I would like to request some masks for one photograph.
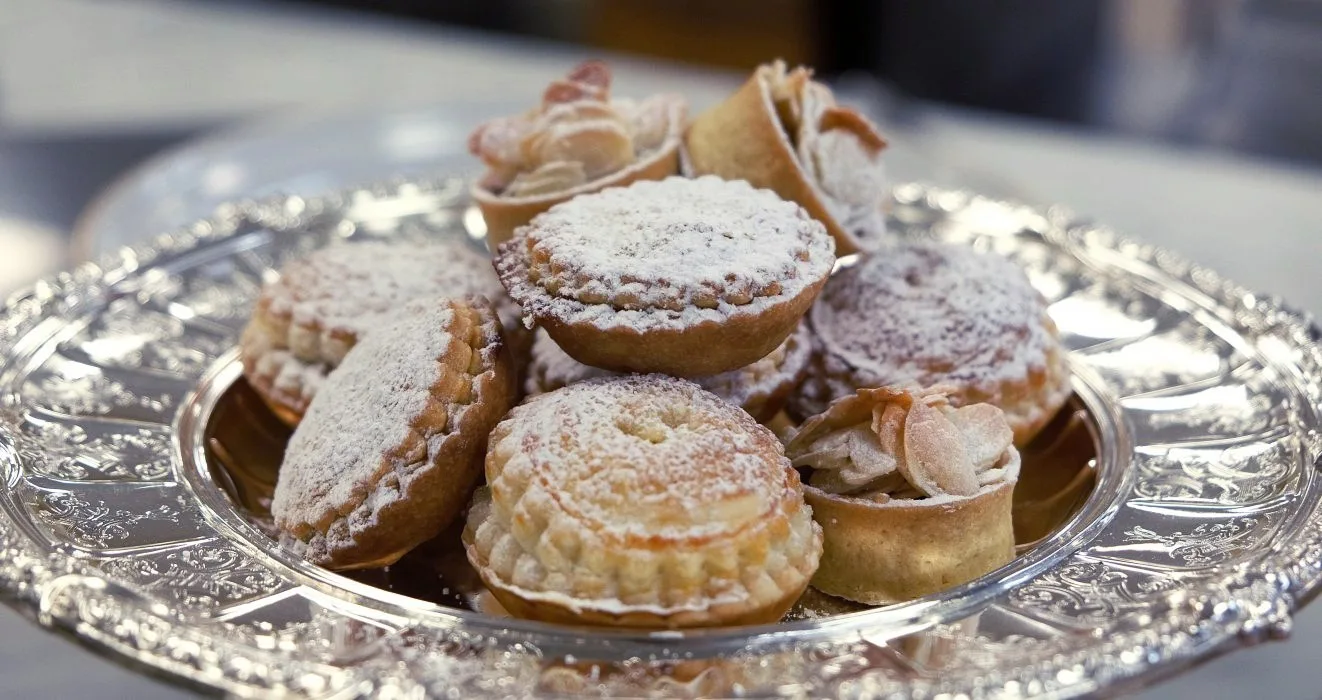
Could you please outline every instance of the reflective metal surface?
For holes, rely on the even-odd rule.
[[[1066,212],[1035,210],[955,192],[911,186],[897,188],[892,225],[900,235],[958,240],[1008,255],[1028,269],[1072,350],[1077,392],[1093,417],[1099,448],[1093,493],[1069,521],[999,573],[923,601],[877,610],[811,617],[772,627],[645,635],[569,630],[437,605],[321,571],[283,555],[232,503],[210,466],[206,427],[236,376],[230,351],[262,279],[289,257],[344,236],[424,236],[463,231],[462,184],[397,185],[314,200],[289,199],[228,207],[214,218],[97,267],[84,266],[13,298],[0,323],[0,465],[9,488],[0,506],[0,591],[42,621],[149,669],[241,695],[277,690],[298,696],[373,697],[393,691],[501,697],[516,693],[775,695],[962,693],[973,695],[1081,694],[1170,672],[1212,653],[1288,631],[1291,611],[1315,592],[1322,575],[1322,523],[1316,467],[1322,371],[1316,333],[1308,320],[1166,253],[1075,222]]]
[[[503,615],[469,564],[460,539],[462,519],[448,531],[389,567],[341,573],[347,580],[305,566],[282,551],[271,535],[274,531],[269,509],[290,429],[271,412],[243,378],[237,351],[225,354],[183,408],[184,418],[177,434],[184,455],[185,477],[212,518],[222,523],[232,537],[242,539],[270,559],[284,562],[293,569],[303,568],[312,581],[323,580],[334,588],[345,589],[354,581],[415,599],[412,609],[422,602],[434,603],[437,611],[470,610]],[[1022,453],[1023,464],[1014,496],[1014,525],[1020,558],[974,586],[973,593],[996,593],[998,581],[1041,573],[1075,548],[1071,540],[1097,520],[1079,512],[1091,496],[1100,501],[1114,498],[1121,480],[1121,465],[1114,459],[1103,459],[1102,488],[1095,491],[1101,432],[1087,405],[1100,406],[1099,395],[1090,391],[1072,401]],[[819,620],[826,616],[870,608],[811,591],[788,614],[786,621]],[[361,594],[391,602],[395,598],[355,587]],[[907,607],[921,618],[931,614],[927,607],[917,604]],[[580,657],[592,644],[575,638],[566,644],[577,645]],[[900,620],[898,607],[888,611],[892,620]],[[482,625],[491,622],[477,617],[472,623]]]

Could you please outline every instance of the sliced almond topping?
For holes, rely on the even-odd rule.
[[[904,427],[904,459],[900,461],[899,468],[911,485],[930,496],[943,495],[972,496],[978,489],[976,473],[969,459],[963,436],[955,425],[938,410],[922,402],[915,402],[910,408]]]
[[[887,147],[887,141],[876,130],[870,122],[858,112],[850,108],[838,106],[832,106],[823,111],[819,118],[817,127],[819,132],[826,132],[834,130],[841,130],[849,132],[856,136],[860,142],[875,155]]]
[[[584,102],[555,107],[540,118],[531,132],[523,141],[521,151],[526,166],[534,169],[547,162],[562,161],[581,161],[589,180],[615,171],[634,162],[634,149],[627,125],[608,105]]]
[[[507,188],[506,193],[511,196],[529,196],[559,192],[584,184],[589,180],[580,162],[555,161],[544,164],[534,171],[517,175]]]
[[[521,117],[493,119],[478,127],[469,137],[468,146],[470,153],[482,159],[490,168],[517,168],[523,163],[521,145],[531,130],[531,124],[528,119]]]
[[[608,64],[600,60],[588,60],[579,64],[568,74],[567,79],[571,81],[599,87],[604,89],[609,87],[612,81],[612,75]]]
[[[610,68],[602,61],[588,61],[581,64],[571,71],[565,79],[554,81],[545,91],[543,97],[543,106],[582,101],[591,101],[604,102],[608,100],[611,81]]]
[[[655,150],[662,146],[670,131],[670,119],[674,101],[670,95],[656,95],[637,103],[617,100],[615,104],[618,112],[626,119],[633,139],[635,152],[639,154]]]
[[[865,423],[853,427],[829,433],[812,444],[806,452],[792,456],[792,465],[799,467],[815,467],[814,479],[825,479],[823,488],[840,493],[849,493],[866,489],[874,482],[896,472],[897,461],[893,453],[884,452],[878,444],[876,436]]]
[[[872,425],[872,429],[878,437],[878,444],[881,449],[893,455],[900,455],[902,451],[902,441],[907,410],[905,406],[897,402],[885,404],[874,409],[874,417]]]
[[[985,470],[995,465],[1002,457],[1013,441],[1013,434],[1000,409],[990,404],[973,404],[952,411],[949,415],[951,421],[963,435],[969,458],[977,470]]]
[[[892,500],[944,495],[965,497],[975,495],[981,487],[1007,478],[1004,466],[1012,452],[1012,434],[999,408],[979,404],[957,410],[949,405],[948,387],[935,387],[920,392],[890,387],[858,390],[857,394],[834,401],[826,412],[808,419],[786,445],[786,452],[795,467],[812,467],[808,483],[827,492],[871,499],[882,491]]]

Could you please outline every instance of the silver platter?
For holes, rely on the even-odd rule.
[[[11,298],[0,320],[0,467],[8,488],[0,504],[0,590],[9,602],[49,626],[146,670],[235,695],[331,698],[547,695],[933,696],[946,692],[974,697],[1071,696],[1136,685],[1177,671],[1213,654],[1288,633],[1293,611],[1317,592],[1322,576],[1322,490],[1316,469],[1322,366],[1318,332],[1308,318],[1158,249],[1128,241],[1058,210],[1041,211],[960,192],[910,185],[896,188],[891,226],[899,235],[954,240],[1007,255],[1023,265],[1044,295],[1071,351],[1077,396],[1090,414],[1096,449],[1094,489],[1070,520],[1001,571],[930,598],[876,610],[811,616],[774,626],[682,633],[632,634],[565,629],[427,603],[324,572],[288,556],[235,508],[207,464],[206,427],[217,402],[237,376],[233,348],[257,289],[286,259],[341,238],[462,235],[480,227],[458,181],[396,184],[316,199],[285,198],[225,206],[214,217],[97,266],[81,266]]]

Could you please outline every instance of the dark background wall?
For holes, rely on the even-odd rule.
[[[738,0],[263,0],[275,4],[319,5],[544,38],[695,63],[746,69],[773,57],[814,65],[827,76],[859,71],[880,79],[897,94],[1295,160],[1322,162],[1322,33],[1322,0]]]

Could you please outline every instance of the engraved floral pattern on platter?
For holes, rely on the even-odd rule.
[[[1009,597],[1014,608],[1066,621],[1071,625],[1102,625],[1110,623],[1122,615],[1146,609],[1153,596],[1177,589],[1180,585],[1177,579],[1133,571],[1124,571],[1103,562],[1075,560],[1057,570],[1038,577],[1028,584],[1014,590]]]
[[[164,479],[170,472],[169,437],[163,430],[142,427],[130,428],[123,432],[107,432],[91,438],[81,425],[28,418],[21,423],[23,429],[18,445],[18,454],[31,473],[72,481],[108,480],[153,481]]]
[[[43,520],[57,527],[79,545],[96,549],[107,549],[130,538],[134,527],[147,522],[162,522],[179,523],[181,515],[180,511],[169,504],[163,504],[141,511],[117,508],[101,500],[87,500],[74,493],[63,491],[42,492],[34,505],[37,515]]]
[[[122,580],[129,581],[144,590],[169,596],[187,606],[205,611],[217,605],[266,595],[289,585],[264,566],[230,546],[211,544],[202,544],[162,555],[117,559],[101,566],[106,573]]]
[[[820,642],[722,651],[726,671],[750,694],[939,693],[1012,697],[1041,693],[1070,695],[1195,659],[1209,647],[1286,628],[1295,602],[1322,582],[1322,510],[1310,468],[1322,441],[1302,439],[1320,428],[1313,407],[1322,396],[1322,360],[1310,322],[1169,254],[1076,222],[1060,210],[1039,211],[956,192],[904,185],[896,190],[895,231],[922,237],[950,237],[1010,255],[1027,267],[1080,363],[1102,377],[1134,435],[1131,491],[1118,495],[1116,519],[1064,563],[1001,596],[983,611],[977,632],[942,624],[920,657],[886,643]],[[463,216],[435,217],[436,202],[462,212],[462,183],[386,186],[312,202],[292,199],[234,206],[106,273],[88,266],[43,283],[0,315],[0,362],[8,364],[29,331],[53,319],[83,325],[43,360],[0,368],[9,385],[0,412],[0,461],[13,487],[0,516],[0,588],[22,605],[44,609],[43,624],[63,626],[113,651],[233,694],[357,697],[459,690],[463,696],[501,697],[536,685],[546,693],[583,677],[564,673],[563,657],[533,645],[400,611],[389,625],[346,593],[328,609],[314,603],[275,569],[217,538],[171,478],[169,423],[192,377],[232,343],[261,280],[286,257],[322,243],[329,232],[389,235],[427,221],[457,229]],[[585,690],[654,688],[693,693],[705,688],[657,676],[679,666],[687,647],[678,641],[650,658],[623,661]],[[1119,256],[1208,296],[1224,326],[1214,334],[1167,290],[1143,289],[1104,261]],[[237,616],[220,621],[175,613],[178,608],[205,610],[218,605]],[[425,194],[431,213],[399,214],[396,205]],[[91,318],[71,319],[69,299],[78,299]],[[370,227],[351,219],[354,212],[375,212]],[[71,558],[66,544],[98,552]],[[1279,372],[1282,349],[1297,366]],[[115,305],[121,293],[142,304]],[[301,228],[315,209],[318,226]],[[1170,352],[1175,361],[1146,363]],[[1263,360],[1269,345],[1278,365]]]
[[[113,414],[119,409],[138,409],[147,413],[164,416],[175,405],[176,397],[168,393],[138,393],[119,381],[109,379],[94,368],[81,369],[68,362],[57,372],[49,372],[30,382],[30,393],[36,405],[58,413],[73,416],[99,416]]]

